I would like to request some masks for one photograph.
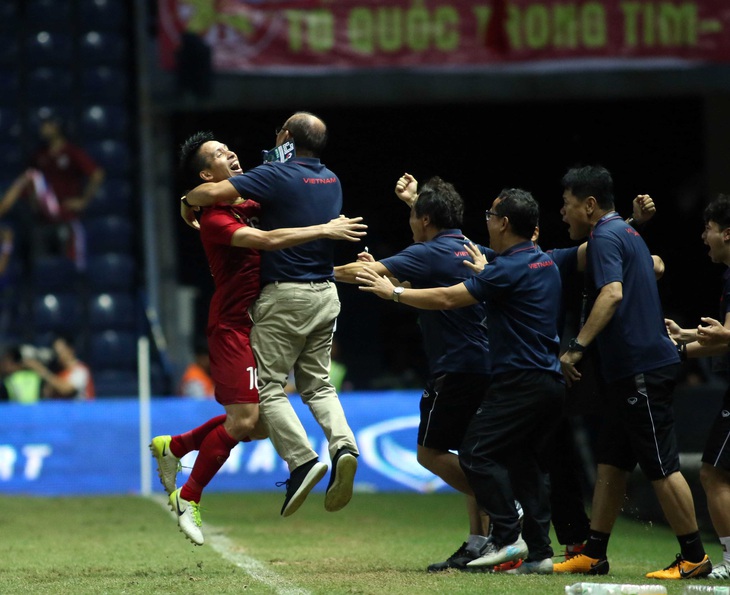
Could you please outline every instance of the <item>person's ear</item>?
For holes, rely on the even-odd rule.
[[[594,196],[588,196],[584,202],[587,216],[591,216],[598,206],[597,201]]]

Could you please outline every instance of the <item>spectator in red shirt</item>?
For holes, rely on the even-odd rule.
[[[61,121],[50,117],[41,122],[39,132],[44,145],[32,157],[30,174],[34,192],[40,211],[46,220],[52,224],[56,242],[60,244],[62,251],[76,262],[79,268],[83,268],[85,260],[85,236],[79,217],[86,208],[102,184],[105,174],[103,169],[81,148],[68,141],[64,133]]]

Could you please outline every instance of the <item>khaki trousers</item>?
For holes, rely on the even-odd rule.
[[[330,458],[342,447],[358,454],[354,435],[348,424],[338,396],[329,378],[332,338],[340,306],[336,286],[332,281],[317,283],[276,282],[266,285],[250,311],[254,324],[251,334],[252,347],[257,361],[261,417],[277,453],[287,462],[290,472],[319,455],[312,449],[305,430],[295,412],[284,389],[289,373],[293,368],[296,385],[302,400],[308,407],[328,440]]]

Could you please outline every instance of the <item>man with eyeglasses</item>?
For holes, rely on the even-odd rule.
[[[559,341],[557,327],[561,301],[560,275],[553,260],[532,243],[532,239],[538,220],[538,205],[530,193],[519,189],[506,189],[496,198],[487,214],[490,247],[498,256],[485,266],[480,250],[470,244],[466,249],[481,272],[456,285],[420,289],[403,287],[398,293],[399,302],[425,310],[451,310],[485,302],[493,379],[467,429],[459,451],[459,462],[467,477],[479,505],[489,516],[493,527],[491,540],[480,553],[480,557],[467,563],[469,570],[491,569],[498,565],[523,559],[524,563],[509,573],[551,573],[553,566],[549,534],[550,522],[549,493],[545,458],[548,441],[561,416],[565,389],[559,365]],[[392,299],[397,290],[388,278],[363,267],[356,277],[363,291],[374,293],[384,299]],[[524,516],[522,527],[514,499],[522,505]]]
[[[341,510],[351,499],[359,452],[338,396],[329,376],[332,338],[340,308],[333,270],[333,243],[326,240],[318,240],[297,247],[261,254],[261,293],[250,312],[254,324],[251,334],[252,347],[259,366],[260,410],[275,449],[291,470],[281,516],[289,516],[299,508],[311,490],[326,474],[327,466],[319,461],[285,391],[288,374],[292,368],[302,400],[310,409],[328,440],[332,469],[325,497],[325,510]],[[241,195],[261,204],[260,224],[263,230],[321,224],[339,216],[342,208],[342,191],[339,178],[318,159],[327,142],[327,130],[323,121],[312,113],[298,112],[288,118],[276,135],[277,148],[293,141],[297,155],[284,162],[266,163],[222,182],[202,184],[187,194],[186,200],[192,206],[205,206],[234,200]],[[184,208],[181,214],[193,226],[194,213]]]

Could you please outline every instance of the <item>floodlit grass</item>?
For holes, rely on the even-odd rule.
[[[179,533],[175,521],[158,502],[135,497],[83,498],[2,498],[3,513],[0,517],[0,594],[139,594],[170,593],[226,595],[235,593],[390,594],[562,594],[565,586],[577,582],[649,583],[643,574],[670,564],[679,548],[668,528],[620,519],[608,550],[612,573],[608,577],[554,576],[510,576],[452,572],[431,575],[424,570],[429,563],[444,559],[463,542],[467,529],[462,497],[454,494],[357,494],[349,506],[339,513],[324,512],[322,493],[313,493],[298,513],[284,520],[279,514],[284,493],[208,494],[201,503],[207,545],[196,548]],[[714,561],[722,558],[715,536],[705,536],[706,547]],[[663,583],[671,594],[682,594],[684,583]],[[241,567],[226,559],[215,546],[222,544]]]

